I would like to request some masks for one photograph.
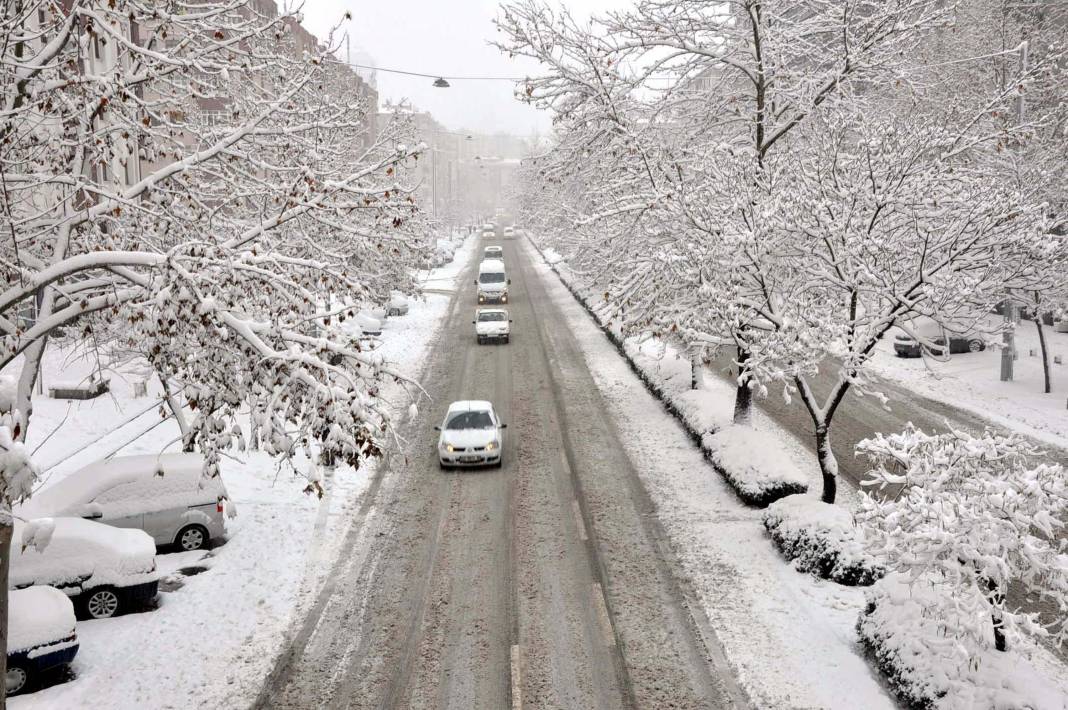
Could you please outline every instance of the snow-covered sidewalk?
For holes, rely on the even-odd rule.
[[[756,707],[793,708],[895,708],[882,679],[864,657],[854,626],[865,601],[863,588],[847,587],[797,572],[783,560],[766,535],[760,510],[743,505],[687,434],[640,383],[635,373],[548,267],[538,263],[538,269],[580,343],[596,381],[612,408],[611,412],[689,579],[741,682]],[[627,344],[627,355],[670,396],[687,396],[684,415],[712,428],[731,420],[734,388],[717,377],[706,377],[701,391],[689,392],[689,362],[652,340],[641,345]],[[818,465],[803,443],[756,410],[754,425],[778,443],[777,457],[809,480],[812,497],[820,491]],[[1034,662],[1068,694],[1068,671],[1044,651],[1037,651]],[[843,488],[840,503],[849,509],[855,506],[858,492]]]
[[[247,707],[253,702],[285,643],[287,632],[315,597],[335,559],[362,495],[375,473],[375,463],[357,469],[339,468],[327,482],[323,500],[301,493],[306,480],[278,467],[265,453],[257,452],[224,459],[221,472],[239,515],[228,523],[228,541],[209,552],[159,554],[158,565],[165,576],[157,610],[112,619],[78,622],[81,649],[72,666],[75,680],[9,701],[13,709],[76,707],[138,708]],[[133,396],[133,379],[112,373],[111,394],[75,404],[37,396],[29,444],[44,467],[89,444],[82,452],[44,474],[45,487],[134,438],[119,454],[154,453],[174,444],[179,434],[173,420],[161,422],[157,407],[149,407],[161,392],[157,382],[145,398]],[[386,321],[379,351],[389,363],[417,378],[450,304],[450,295],[436,292],[411,302],[409,314]],[[45,361],[45,380],[78,380],[93,368],[94,363],[53,349]],[[444,292],[464,267],[477,240],[469,238],[450,264],[419,276]],[[385,393],[395,405],[395,416],[403,416],[409,401],[397,385]],[[126,426],[107,434],[128,419]]]

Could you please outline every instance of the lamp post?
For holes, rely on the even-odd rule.
[[[1014,361],[1016,356],[1015,345],[1015,328],[1019,318],[1018,307],[1014,299],[1010,297],[1007,304],[1005,315],[1005,327],[1003,333],[1003,346],[1001,356],[1001,362],[1000,381],[1012,381],[1014,377]],[[1014,51],[1018,51],[1020,55],[1020,71],[1021,77],[1028,71],[1029,55],[1029,45],[1028,41],[1023,41]],[[1025,110],[1025,102],[1022,87],[1019,87],[1016,102],[1016,117],[1017,125],[1023,125]],[[1037,312],[1035,317],[1041,317]]]

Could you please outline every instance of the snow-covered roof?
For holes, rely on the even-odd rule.
[[[493,407],[491,402],[483,400],[466,400],[462,401],[457,401],[450,404],[448,411],[450,413],[458,411],[491,411]]]
[[[145,483],[143,495],[171,496],[180,491],[206,489],[217,495],[226,495],[220,479],[205,479],[203,475],[204,461],[202,455],[197,453],[175,453],[169,454],[116,457],[95,462],[38,492],[20,508],[20,512],[26,517],[82,515],[80,508],[120,485],[137,482]]]
[[[10,552],[11,558],[10,585],[14,587],[42,584],[58,585],[82,583],[86,587],[108,584],[123,586],[138,582],[130,577],[141,577],[155,570],[155,545],[153,539],[142,530],[119,528],[78,518],[58,517],[53,520],[54,527],[47,545],[40,551],[33,544],[23,549],[23,534],[26,524],[16,518]]]
[[[64,593],[50,586],[34,586],[23,589],[10,591],[9,599],[9,625],[8,654],[67,639],[74,633],[76,621],[72,602]]]
[[[480,262],[479,269],[479,273],[488,273],[505,272],[505,265],[503,261],[498,259],[488,259]]]
[[[508,311],[502,308],[479,308],[476,312],[480,314],[485,313],[501,313],[507,315]]]

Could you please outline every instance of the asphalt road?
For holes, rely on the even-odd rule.
[[[745,706],[745,699],[726,667],[714,635],[681,578],[651,503],[626,454],[572,333],[548,295],[520,240],[482,240],[482,245],[502,243],[511,280],[509,308],[513,321],[510,345],[476,345],[473,329],[475,257],[468,266],[442,334],[432,352],[424,385],[433,399],[407,427],[404,454],[392,454],[388,468],[369,489],[345,543],[345,552],[261,696],[260,706],[275,708],[679,708],[725,708]],[[503,468],[442,472],[436,463],[434,430],[450,400],[491,399],[506,423]]]

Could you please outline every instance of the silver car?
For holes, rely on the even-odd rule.
[[[175,544],[181,550],[194,550],[207,547],[212,539],[222,537],[225,532],[225,516],[233,517],[235,511],[221,477],[207,478],[203,476],[204,460],[199,453],[168,454],[116,457],[91,464],[37,493],[21,509],[23,517],[78,517],[97,521],[115,527],[145,530],[159,546]]]

